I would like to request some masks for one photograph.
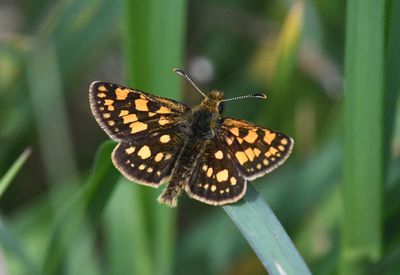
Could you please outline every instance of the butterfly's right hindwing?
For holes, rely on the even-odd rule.
[[[155,133],[154,133],[143,139],[128,141],[118,144],[114,150],[112,156],[112,160],[117,169],[127,178],[132,181],[145,185],[153,187],[157,187],[164,182],[168,181],[180,152],[183,146],[183,140],[175,134],[176,132],[172,130],[167,130]]]

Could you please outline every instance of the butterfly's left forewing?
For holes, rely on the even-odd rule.
[[[287,159],[291,152],[294,144],[293,139],[286,135],[279,132],[258,126],[247,121],[233,118],[225,118],[220,122],[220,126],[217,134],[220,141],[224,143],[241,174],[248,180],[252,180],[272,171],[280,165]]]

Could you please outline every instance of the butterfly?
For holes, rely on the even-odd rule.
[[[294,143],[293,139],[285,134],[262,127],[241,119],[221,116],[225,102],[243,98],[266,98],[265,94],[255,94],[224,100],[222,91],[212,90],[206,94],[202,92],[186,73],[178,69],[173,70],[190,82],[203,97],[200,104],[192,108],[177,101],[111,83],[98,81],[91,83],[89,91],[89,99],[92,112],[97,122],[110,138],[118,143],[112,153],[112,161],[115,166],[127,179],[140,184],[156,188],[165,183],[169,182],[162,194],[158,197],[158,201],[171,207],[176,207],[179,194],[184,191],[192,198],[210,205],[222,205],[236,202],[242,198],[246,192],[247,182],[255,179],[273,170],[283,163],[291,153]]]

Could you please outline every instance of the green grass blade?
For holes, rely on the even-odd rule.
[[[270,89],[276,93],[282,93],[289,92],[287,89],[291,74],[294,69],[297,51],[302,32],[304,16],[304,1],[294,1],[286,18],[277,42],[277,45],[274,56],[272,80],[273,85]]]
[[[32,149],[28,148],[24,150],[24,151],[19,157],[8,170],[0,180],[0,198],[1,198],[4,192],[15,177],[20,169],[21,169],[23,165],[30,155],[31,154],[31,150]]]
[[[176,99],[180,98],[180,87],[181,79],[172,72],[172,68],[181,66],[183,48],[185,24],[186,1],[182,0],[168,1],[159,0],[143,1],[135,1],[125,0],[124,5],[124,50],[126,75],[129,85],[158,95]],[[137,206],[131,206],[144,210],[143,221],[136,225],[142,227],[134,230],[143,234],[136,236],[138,242],[146,240],[144,243],[150,244],[150,248],[144,247],[135,253],[147,254],[152,263],[154,274],[172,274],[173,252],[174,252],[176,211],[157,204],[154,190],[145,190],[141,187],[135,186],[132,191],[141,193],[133,196],[139,198],[135,202]],[[148,236],[154,234],[154,239]]]
[[[97,222],[105,207],[118,179],[119,175],[110,160],[111,153],[116,144],[110,141],[103,144],[99,149],[91,175],[86,183],[79,192],[60,212],[50,240],[47,252],[47,256],[44,263],[44,274],[58,274],[63,263],[63,259],[68,249],[73,246],[74,240],[78,239],[77,235],[90,224],[85,223],[89,220],[93,225]]]
[[[311,274],[308,268],[276,217],[265,201],[261,198],[254,188],[249,183],[247,192],[242,202],[233,205],[223,206],[224,209],[234,222],[247,240],[263,264],[270,274]]]
[[[27,72],[30,88],[29,90],[32,102],[33,112],[36,122],[40,146],[40,151],[43,158],[47,178],[50,184],[58,184],[70,180],[77,180],[78,174],[75,160],[76,158],[69,123],[59,70],[59,66],[57,53],[54,45],[51,41],[47,43],[39,43],[30,53],[29,59],[27,67]]]
[[[384,120],[385,126],[384,131],[384,153],[385,161],[388,162],[390,155],[391,139],[392,141],[394,127],[396,106],[398,96],[400,93],[400,78],[398,77],[400,74],[400,59],[398,54],[400,47],[400,17],[398,16],[400,13],[400,1],[392,1],[391,10],[389,8],[387,12],[389,16],[388,30],[387,49],[385,81],[385,99]]]
[[[383,117],[384,111],[383,107],[384,99],[383,87],[384,71],[384,53],[385,1],[366,0],[348,0],[347,5],[346,47],[345,74],[344,145],[342,200],[343,215],[342,224],[342,250],[340,270],[342,274],[365,274],[369,269],[369,265],[380,258],[382,237],[381,233],[383,170],[384,163],[383,158]]]
[[[106,251],[108,263],[108,269],[107,274],[152,274],[152,258],[146,253],[149,249],[148,239],[140,238],[147,235],[147,232],[141,232],[147,228],[143,224],[144,216],[146,213],[146,209],[140,208],[141,204],[136,203],[140,200],[140,193],[133,190],[136,186],[131,182],[121,177],[114,193],[111,199],[105,215],[106,221]]]

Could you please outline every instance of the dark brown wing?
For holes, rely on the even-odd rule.
[[[272,171],[284,162],[291,153],[294,143],[293,139],[286,135],[266,128],[261,127],[246,121],[232,118],[224,118],[217,134],[219,140],[224,143],[229,153],[242,175],[248,180],[252,180]]]
[[[208,204],[215,205],[221,205],[238,201],[245,194],[246,188],[246,181],[240,173],[225,145],[219,142],[218,139],[214,139],[207,145],[204,153],[200,157],[189,183],[186,187],[186,191],[190,197]]]
[[[173,100],[148,94],[144,92],[105,82],[96,81],[91,84],[89,92],[89,97],[91,109],[94,116],[99,124],[108,135],[114,140],[119,142],[144,137],[151,133],[158,132],[172,128],[181,123],[185,122],[184,114],[190,110],[186,105]]]
[[[183,142],[180,137],[174,134],[175,130],[172,128],[160,132],[154,133],[143,139],[129,141],[118,144],[114,150],[112,156],[112,160],[117,169],[129,180],[145,185],[153,187],[157,187],[168,180],[174,167],[178,155],[183,146]]]

